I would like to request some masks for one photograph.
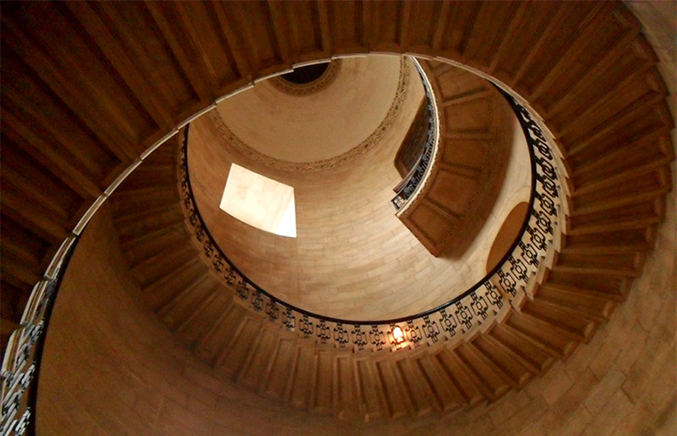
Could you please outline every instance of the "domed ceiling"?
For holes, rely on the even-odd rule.
[[[280,82],[285,79],[277,78],[255,84],[253,88],[225,100],[217,106],[216,112],[223,120],[227,120],[227,126],[241,142],[241,147],[247,147],[273,160],[298,163],[324,161],[343,155],[369,139],[388,115],[393,104],[400,104],[396,94],[404,92],[404,83],[413,68],[397,56],[370,56],[332,61],[325,75],[332,75],[328,80],[321,76],[319,82],[325,81],[320,91],[314,89],[315,82],[311,82],[306,87],[290,85],[290,91],[307,89],[311,92],[296,95],[286,92]],[[422,98],[422,90],[418,89],[418,99]]]

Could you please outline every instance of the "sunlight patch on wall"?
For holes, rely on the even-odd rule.
[[[296,237],[295,205],[294,198],[294,188],[261,175],[233,163],[231,166],[220,205],[221,209],[237,219],[262,230],[283,236]]]

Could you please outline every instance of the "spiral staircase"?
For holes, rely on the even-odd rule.
[[[605,224],[609,210],[645,200],[651,205],[646,224],[656,224],[661,220],[659,202],[669,187],[656,171],[645,192],[637,192],[635,178],[628,181],[633,190],[624,196],[622,189],[609,206],[600,205],[600,199],[610,199],[605,177],[594,180],[599,187],[583,185],[580,190],[590,198],[572,195],[573,209],[584,211],[570,217],[585,216],[563,239],[562,247],[530,300],[499,324],[487,324],[481,333],[462,342],[457,341],[404,353],[358,353],[313,343],[270,323],[265,315],[248,309],[227,283],[220,283],[210,268],[209,259],[200,259],[200,244],[189,231],[188,216],[181,208],[178,172],[181,132],[148,158],[118,189],[111,199],[122,246],[153,310],[195,353],[214,367],[215,372],[282,403],[314,412],[332,413],[339,419],[368,422],[378,418],[418,417],[494,401],[513,388],[519,389],[535,375],[547,370],[557,359],[566,359],[579,343],[588,341],[599,323],[606,321],[641,267],[643,254],[650,245],[650,229],[635,216],[630,217],[639,233],[635,236],[617,219]],[[454,120],[464,117],[491,91],[491,85],[468,72],[440,63],[429,63],[430,80],[437,92],[438,105],[447,109],[444,117]],[[479,131],[464,134],[465,139],[493,137],[491,133]],[[454,133],[443,130],[440,135],[453,148]],[[660,161],[669,161],[669,154],[654,156]],[[457,132],[464,127],[450,122]],[[600,158],[588,155],[586,163]]]
[[[101,202],[110,198],[123,251],[150,307],[171,330],[218,374],[287,406],[335,416],[353,423],[406,416],[421,417],[492,402],[569,356],[612,316],[615,307],[626,299],[633,280],[639,276],[665,213],[665,195],[671,190],[673,150],[670,134],[674,122],[665,101],[667,91],[656,66],[657,59],[641,34],[638,20],[620,3],[500,3],[454,2],[379,3],[236,3],[144,4],[130,9],[119,4],[49,3],[3,6],[2,261],[3,339],[20,322],[22,307],[63,239],[74,229],[78,234]],[[270,324],[264,316],[248,309],[210,272],[193,243],[181,205],[177,168],[182,129],[197,111],[213,108],[216,100],[250,83],[303,61],[368,52],[409,52],[462,64],[512,90],[538,114],[558,143],[569,191],[558,249],[530,297],[504,319],[464,342],[423,347],[404,353],[361,353],[321,346]],[[440,102],[462,109],[473,97],[440,94]],[[450,67],[442,65],[432,70],[441,80]]]

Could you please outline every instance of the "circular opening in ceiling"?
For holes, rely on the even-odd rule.
[[[291,83],[298,85],[302,85],[309,84],[319,79],[324,75],[328,68],[330,63],[326,62],[324,63],[314,64],[296,68],[292,72],[282,75],[281,78]]]
[[[318,93],[327,89],[334,81],[338,75],[342,62],[339,58],[334,60],[298,67],[291,72],[271,78],[268,82],[280,91],[288,95],[297,96],[306,96]]]

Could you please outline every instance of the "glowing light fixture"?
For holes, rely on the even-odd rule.
[[[392,331],[393,337],[396,343],[399,344],[403,342],[404,340],[404,335],[401,328],[399,326],[395,326]]]

